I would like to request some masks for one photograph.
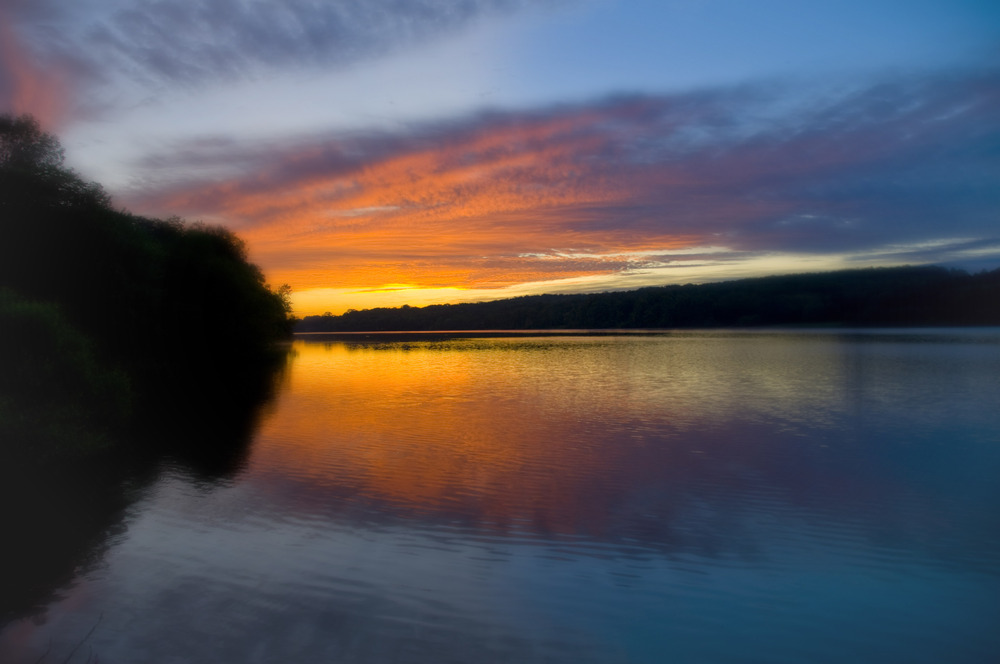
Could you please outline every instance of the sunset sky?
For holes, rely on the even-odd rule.
[[[0,0],[0,112],[32,113],[63,142],[70,166],[106,187],[116,204],[141,214],[219,223],[239,233],[272,284],[289,283],[298,315],[380,306],[492,299],[533,293],[599,291],[861,266],[935,263],[975,270],[1000,267],[1000,3],[995,0],[416,0]]]

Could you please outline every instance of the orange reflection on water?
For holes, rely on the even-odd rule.
[[[250,479],[255,492],[299,515],[365,514],[367,518],[403,518],[473,525],[493,531],[568,536],[702,550],[739,544],[741,518],[777,496],[796,508],[862,515],[892,487],[875,447],[853,445],[863,409],[890,412],[911,407],[870,381],[870,371],[843,352],[835,335],[789,339],[779,333],[754,335],[679,333],[666,336],[423,340],[414,334],[403,341],[296,341],[296,356],[273,414],[262,425],[251,460]]]
[[[608,530],[632,486],[640,487],[666,471],[635,460],[636,455],[675,465],[680,472],[689,451],[645,448],[637,431],[628,431],[629,410],[643,405],[629,402],[628,389],[614,394],[593,394],[588,385],[568,379],[557,392],[548,388],[549,352],[543,344],[532,350],[472,349],[417,342],[411,345],[371,346],[296,342],[297,357],[276,413],[264,426],[254,457],[255,480],[278,500],[303,500],[301,484],[329,489],[335,495],[366,498],[408,513],[428,514],[508,528],[520,525],[534,532],[599,535]],[[578,376],[592,376],[605,367],[584,365],[572,368]]]

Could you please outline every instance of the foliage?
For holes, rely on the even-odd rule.
[[[128,379],[122,371],[108,368],[98,362],[91,342],[69,324],[54,305],[23,301],[9,291],[0,290],[0,328],[3,332],[3,342],[0,346],[0,364],[4,369],[0,376],[0,440],[18,440],[18,446],[0,448],[5,457],[43,459],[83,455],[110,446],[115,434],[120,432],[130,413],[131,395]]]
[[[42,131],[35,119],[30,116],[20,116],[0,115],[0,172],[4,173],[0,184],[0,211],[15,212],[19,206],[26,204],[35,206],[64,207],[108,206],[111,200],[99,185],[85,181],[72,170],[63,166],[64,151],[55,137]]]
[[[148,219],[113,208],[104,190],[65,167],[58,140],[42,131],[31,117],[0,116],[0,285],[14,298],[0,327],[0,337],[9,347],[16,331],[32,323],[44,330],[33,349],[63,338],[77,338],[77,349],[53,356],[52,378],[36,377],[61,383],[62,376],[100,367],[109,374],[127,376],[135,404],[132,412],[156,416],[165,422],[197,416],[256,399],[277,356],[276,343],[290,336],[292,322],[287,287],[271,290],[259,268],[248,261],[244,242],[225,229],[206,225]],[[10,404],[21,380],[32,380],[28,363],[19,378],[6,381],[0,397]],[[88,390],[81,388],[78,410],[103,412],[81,396]],[[26,434],[18,434],[16,443],[4,439],[0,444],[23,445]],[[46,411],[46,399],[38,398],[34,412]],[[94,436],[104,436],[102,426],[93,425]]]
[[[935,267],[899,267],[769,277],[699,285],[652,287],[626,292],[572,295],[537,295],[490,302],[349,311],[340,316],[307,316],[296,329],[303,332],[522,329],[627,329],[737,327],[788,325],[898,326],[907,325],[1000,325],[1000,270],[971,275],[961,271]]]

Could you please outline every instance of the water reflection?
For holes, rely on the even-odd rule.
[[[236,470],[223,482],[167,463],[131,498],[110,507],[96,551],[102,559],[46,607],[44,625],[19,620],[0,633],[0,659],[36,661],[50,646],[59,660],[84,638],[100,661],[595,662],[989,661],[1000,645],[993,627],[1000,619],[1000,438],[999,334],[759,334],[695,333],[640,337],[520,338],[296,342],[294,360],[251,445],[217,468]]]
[[[941,344],[932,349],[884,338],[872,348],[833,336],[769,335],[734,344],[729,334],[645,338],[506,339],[389,343],[300,343],[286,400],[264,427],[249,478],[280,510],[313,511],[385,519],[420,519],[538,537],[584,537],[675,552],[751,554],[755,538],[743,525],[763,502],[801,518],[835,519],[853,524],[872,537],[947,551],[955,517],[914,520],[912,514],[940,514],[941,503],[971,457],[994,464],[998,460],[980,447],[995,440],[995,417],[977,406],[986,392],[996,395],[997,356],[985,364],[961,345]],[[965,479],[967,493],[995,502],[997,494],[984,475]]]
[[[269,406],[285,369],[284,360],[246,369],[246,380],[255,382],[239,400],[215,400],[216,408],[172,408],[167,418],[161,413],[139,424],[114,453],[85,461],[40,465],[0,464],[0,529],[4,542],[4,560],[0,570],[0,625],[29,615],[43,621],[45,606],[68,591],[68,584],[101,564],[108,549],[127,536],[133,505],[145,498],[151,486],[169,472],[183,473],[193,484],[209,488],[232,481],[246,466],[253,432]]]
[[[140,491],[138,487],[130,486],[116,471],[93,468],[84,473],[66,470],[40,477],[5,471],[0,485],[1,527],[4,534],[4,563],[1,573],[3,591],[0,595],[0,618],[4,624],[12,618],[41,612],[55,589],[71,581],[78,571],[91,568],[103,555],[112,540],[124,531],[125,513]]]

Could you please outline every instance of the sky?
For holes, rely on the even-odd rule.
[[[482,300],[541,293],[591,292],[843,268],[933,263],[971,270],[1000,268],[1000,2],[987,0],[443,0],[0,0],[0,112],[32,114],[62,140],[69,166],[105,187],[117,205],[142,215],[222,224],[241,236],[272,284],[291,284],[296,314],[341,313],[347,309]]]

